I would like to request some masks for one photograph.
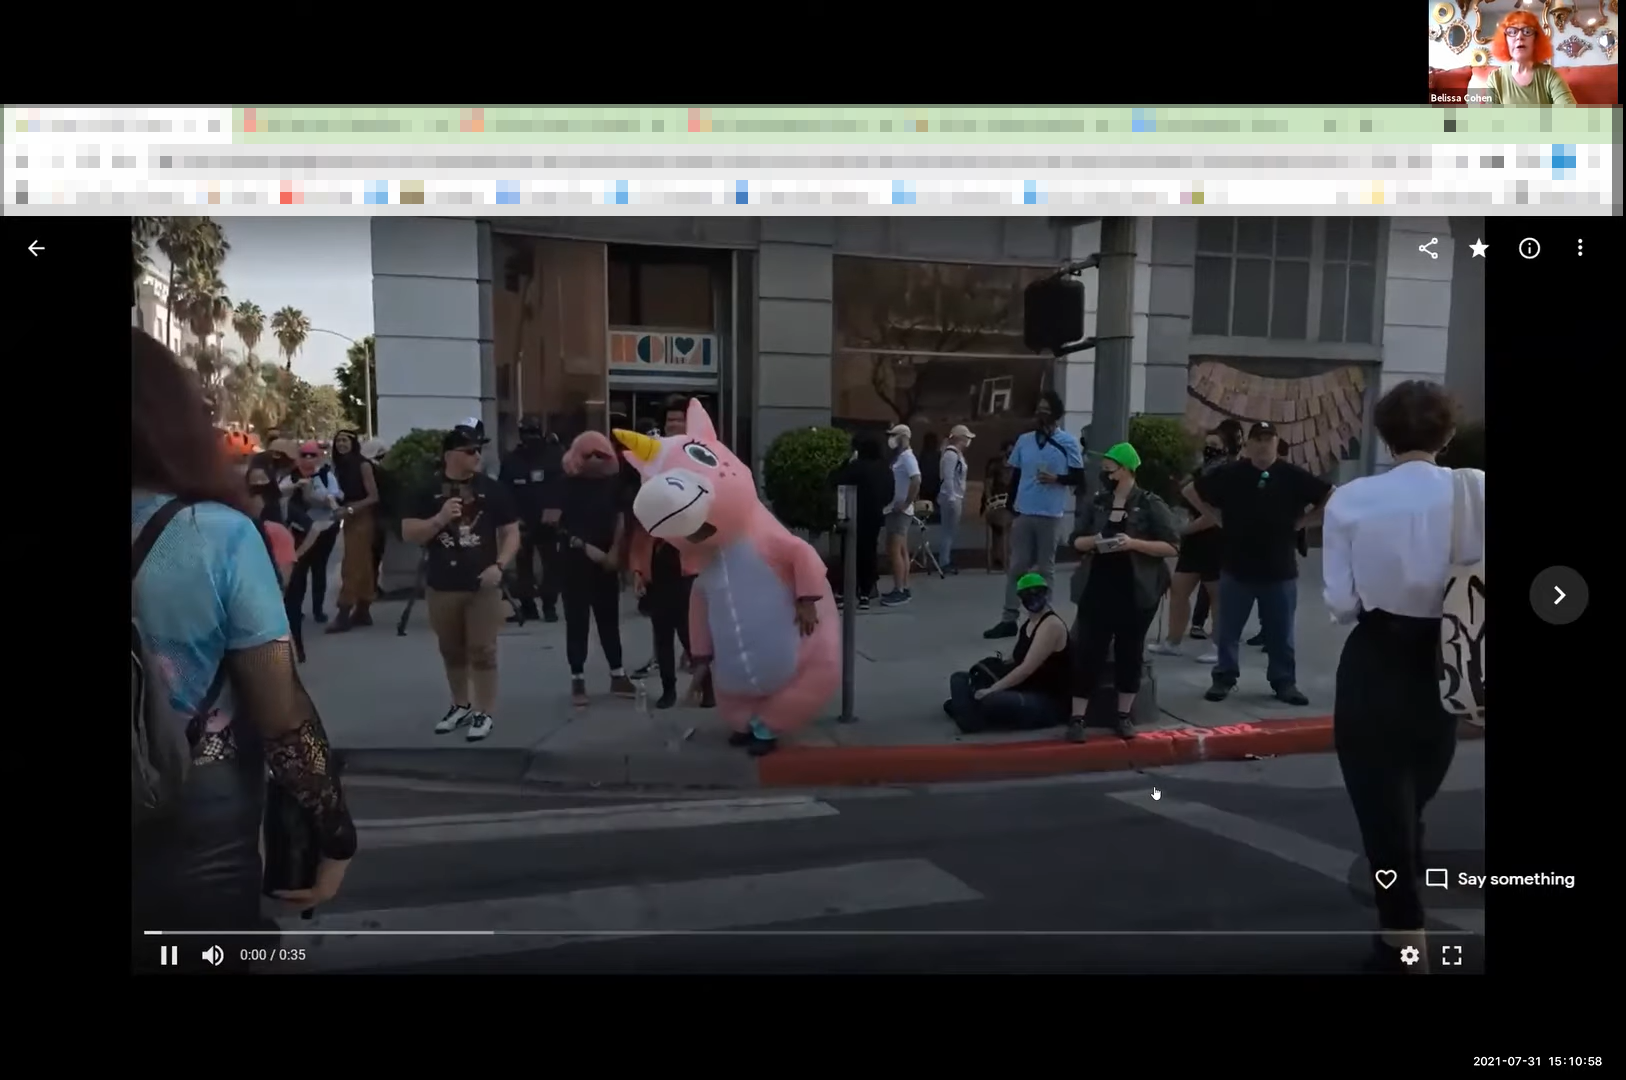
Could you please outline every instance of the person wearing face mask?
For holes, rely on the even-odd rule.
[[[1214,429],[1220,437],[1224,453],[1211,461],[1206,458],[1198,474],[1209,472],[1238,456],[1244,441],[1244,429],[1240,421],[1233,418],[1225,418]],[[1203,640],[1209,636],[1204,628],[1209,624],[1212,608],[1210,593],[1205,589],[1199,589],[1196,594],[1196,602],[1192,612],[1190,636],[1197,640]]]
[[[1309,700],[1296,686],[1296,664],[1293,643],[1298,578],[1297,533],[1316,522],[1333,490],[1332,485],[1279,456],[1279,434],[1269,422],[1258,422],[1252,426],[1241,458],[1200,477],[1182,493],[1201,513],[1216,518],[1224,528],[1215,640],[1219,657],[1205,699],[1216,702],[1227,699],[1239,678],[1239,651],[1246,622],[1257,602],[1267,661],[1266,677],[1276,698],[1289,705],[1304,706]]]
[[[1142,463],[1138,452],[1129,443],[1118,443],[1103,453],[1099,491],[1081,512],[1070,545],[1082,556],[1073,576],[1072,595],[1078,606],[1074,633],[1072,709],[1067,734],[1072,741],[1083,741],[1088,704],[1099,684],[1111,655],[1117,700],[1114,730],[1122,739],[1134,735],[1133,708],[1144,670],[1145,639],[1171,578],[1166,559],[1177,556],[1181,538],[1169,507],[1160,497],[1137,486],[1134,475]]]
[[[938,562],[944,574],[957,574],[953,558],[956,537],[962,517],[968,471],[965,454],[975,435],[962,423],[951,428],[939,461],[939,486],[936,493],[940,516]]]
[[[1074,436],[1059,426],[1064,409],[1059,394],[1046,390],[1035,409],[1033,429],[1019,436],[1007,462],[1011,470],[1011,488],[1016,492],[1010,508],[1015,514],[1009,530],[1006,598],[1000,622],[982,634],[986,640],[1016,636],[1019,605],[1017,582],[1031,571],[1039,574],[1047,581],[1053,581],[1055,559],[1070,490],[1077,491],[1084,482],[1082,447]]]
[[[1030,573],[1017,580],[1019,602],[1026,616],[1018,630],[1017,642],[1008,668],[989,686],[973,690],[973,680],[970,672],[955,672],[950,678],[950,696],[943,709],[963,732],[1033,730],[1057,726],[1066,720],[1070,687],[1069,639],[1064,619],[1052,608],[1050,584],[1040,574]]]
[[[1188,503],[1190,519],[1183,529],[1181,546],[1171,585],[1168,631],[1166,640],[1152,644],[1148,651],[1155,655],[1184,656],[1182,645],[1188,621],[1195,628],[1199,623],[1192,613],[1192,596],[1199,588],[1211,607],[1216,596],[1220,567],[1222,537],[1217,521],[1201,513]],[[1191,483],[1226,458],[1225,439],[1217,427],[1205,437],[1201,464],[1192,474]],[[1211,650],[1197,657],[1199,663],[1216,663],[1218,653]]]
[[[556,623],[559,583],[555,567],[558,544],[553,525],[543,519],[549,510],[559,510],[558,491],[563,479],[563,450],[556,437],[550,441],[537,417],[525,417],[520,424],[518,445],[502,460],[500,478],[512,494],[521,524],[521,543],[516,570],[516,596],[520,609],[509,621],[541,620]],[[535,567],[538,559],[541,563],[540,585]],[[536,607],[540,596],[541,610]]]
[[[906,424],[899,423],[888,430],[888,445],[892,452],[893,497],[885,509],[884,527],[887,551],[894,588],[881,598],[881,605],[890,607],[909,603],[912,597],[909,586],[910,555],[908,549],[908,533],[913,521],[913,509],[921,489],[921,469],[911,446],[912,431]]]

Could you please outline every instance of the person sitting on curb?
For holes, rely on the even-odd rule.
[[[971,672],[957,672],[950,676],[950,695],[943,708],[963,732],[1031,730],[1058,726],[1066,721],[1071,686],[1068,630],[1064,620],[1051,606],[1051,587],[1040,573],[1027,573],[1017,581],[1017,596],[1027,616],[1018,630],[1016,647],[1007,669],[990,686],[975,688]]]

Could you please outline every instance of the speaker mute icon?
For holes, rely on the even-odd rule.
[[[164,945],[160,947],[160,966],[179,966],[179,949],[178,945]]]
[[[212,946],[202,952],[201,958],[213,966],[218,967],[224,961],[224,951],[218,946]]]

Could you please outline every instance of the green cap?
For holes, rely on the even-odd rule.
[[[1037,573],[1028,573],[1021,576],[1016,583],[1016,589],[1018,593],[1033,589],[1049,588],[1049,584],[1043,576]]]
[[[1141,464],[1141,457],[1132,445],[1126,442],[1115,444],[1102,454],[1105,459],[1110,460],[1133,473],[1137,471]]]

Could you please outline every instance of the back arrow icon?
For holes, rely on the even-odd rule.
[[[1554,602],[1555,606],[1563,601],[1567,594],[1560,588],[1554,585],[1554,590],[1556,594],[1556,598]]]
[[[38,256],[39,252],[45,250],[42,245],[41,246],[37,240],[30,244],[27,250],[36,257]]]

